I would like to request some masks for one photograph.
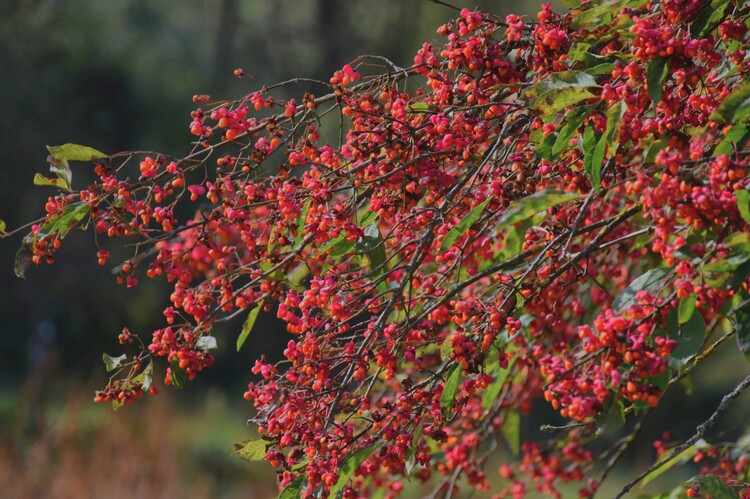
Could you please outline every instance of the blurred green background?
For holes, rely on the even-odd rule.
[[[405,67],[423,42],[434,39],[437,27],[458,13],[430,0],[180,0],[3,0],[0,4],[0,143],[3,149],[0,170],[0,216],[11,230],[40,216],[50,189],[31,185],[35,172],[46,172],[46,144],[81,143],[109,153],[126,150],[152,150],[183,156],[191,139],[188,129],[193,94],[208,94],[220,98],[238,98],[264,85],[299,76],[327,80],[334,71],[361,54],[383,55]],[[216,366],[182,391],[168,390],[114,414],[109,406],[92,405],[93,391],[106,383],[101,352],[120,353],[117,336],[124,325],[147,340],[152,329],[161,327],[168,294],[164,283],[141,279],[142,284],[131,290],[116,285],[108,267],[97,266],[92,233],[73,231],[58,254],[56,265],[31,268],[25,281],[13,276],[13,260],[21,235],[0,241],[0,481],[4,497],[271,497],[275,490],[271,465],[246,463],[227,454],[232,443],[253,436],[246,424],[252,407],[241,399],[254,361],[263,352],[278,357],[284,334],[272,317],[262,317],[240,355],[231,348],[242,319],[223,327]],[[497,14],[537,12],[536,1],[453,2],[471,8],[478,6]],[[706,408],[693,408],[698,419],[715,407],[724,386],[737,376],[725,373],[706,390]],[[647,447],[629,457],[640,468],[654,455]],[[526,424],[530,429],[553,416],[545,412]],[[75,171],[80,187],[91,172]],[[238,80],[231,73],[241,67],[248,76]],[[681,411],[679,393],[669,411]],[[318,90],[300,85],[294,93]]]

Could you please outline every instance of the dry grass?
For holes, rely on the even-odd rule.
[[[242,411],[228,408],[222,396],[215,394],[204,401],[200,410],[180,408],[171,396],[163,395],[140,401],[140,407],[129,407],[114,414],[108,406],[94,406],[90,401],[79,397],[40,406],[25,396],[3,396],[0,417],[3,430],[0,434],[0,496],[15,499],[47,498],[51,499],[136,498],[271,497],[276,493],[271,467],[265,463],[247,463],[228,455],[227,449],[236,441],[250,437],[249,430],[243,434]],[[76,386],[75,393],[87,392]]]

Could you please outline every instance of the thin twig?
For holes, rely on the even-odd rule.
[[[615,498],[618,499],[622,497],[632,489],[637,484],[643,480],[648,475],[668,462],[699,441],[711,427],[715,424],[719,417],[728,407],[731,402],[750,386],[750,374],[743,381],[734,388],[731,392],[724,396],[719,405],[713,413],[708,419],[698,426],[694,435],[682,444],[674,448],[669,456],[657,462],[652,465],[637,477],[622,488]]]

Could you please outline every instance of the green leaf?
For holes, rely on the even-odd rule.
[[[371,224],[376,222],[378,218],[378,212],[374,211],[370,211],[368,207],[365,207],[358,212],[357,217],[357,224],[361,227],[365,227]]]
[[[750,124],[744,123],[740,123],[732,126],[721,141],[714,150],[713,156],[717,156],[725,154],[733,154],[737,150],[741,150],[750,138]]]
[[[60,213],[53,216],[45,224],[40,227],[38,234],[39,237],[44,237],[48,235],[57,233],[61,238],[65,236],[69,230],[73,228],[81,222],[90,212],[90,205],[85,202],[75,202],[65,207]]]
[[[475,207],[460,220],[459,223],[446,234],[443,239],[440,247],[441,251],[445,251],[451,247],[460,236],[464,234],[479,217],[483,212],[491,198],[487,198],[487,199]]]
[[[651,96],[655,109],[660,102],[665,82],[669,73],[670,58],[659,57],[649,61],[647,68],[647,82],[649,94]]]
[[[549,161],[553,161],[554,157],[552,154],[552,147],[556,141],[557,135],[555,134],[550,134],[545,137],[541,142],[539,142],[535,148],[535,151],[540,157]]]
[[[237,339],[236,346],[237,351],[239,352],[253,328],[259,313],[262,308],[262,302],[255,307],[251,310],[243,325],[241,332]]]
[[[648,474],[644,478],[641,483],[641,487],[643,487],[650,482],[667,471],[671,469],[680,462],[686,462],[691,459],[692,459],[698,450],[697,446],[690,446],[682,452],[667,461],[661,466],[657,468]]]
[[[171,385],[177,388],[183,388],[187,381],[187,375],[186,371],[179,366],[179,359],[174,359],[170,364],[170,379]]]
[[[697,296],[693,292],[688,298],[684,298],[679,301],[678,312],[678,321],[680,325],[687,323],[694,313]]]
[[[691,36],[695,39],[704,38],[723,20],[725,8],[729,5],[730,0],[713,0],[702,8],[692,21],[690,28]]]
[[[519,454],[520,446],[520,414],[514,410],[506,413],[504,422],[501,428],[501,431],[513,454],[517,456]]]
[[[644,290],[649,292],[653,292],[668,273],[668,270],[663,268],[656,268],[648,271],[632,281],[625,290],[616,297],[612,305],[612,309],[615,313],[619,313],[635,303],[635,296],[637,292]]]
[[[614,156],[618,146],[619,135],[621,119],[627,109],[624,100],[611,105],[607,112],[607,125],[604,133],[600,136],[592,153],[591,152],[591,136],[589,135],[589,144],[584,137],[584,152],[585,150],[584,165],[585,169],[589,175],[592,186],[597,192],[601,187],[601,172],[604,159]],[[588,163],[586,156],[590,156]]]
[[[6,229],[7,227],[6,223],[2,220],[0,220],[0,236],[8,234],[7,233]]]
[[[113,357],[109,355],[105,353],[101,356],[106,367],[107,372],[110,372],[120,367],[123,361],[127,360],[127,356],[124,354],[117,357]]]
[[[595,131],[593,124],[589,123],[584,131],[582,147],[584,154],[584,169],[588,175],[593,188],[598,189],[600,185],[601,168],[603,160],[603,150],[599,150],[597,146],[601,141],[602,135]]]
[[[738,347],[745,356],[748,362],[750,362],[750,304],[746,304],[734,310],[734,327],[736,332]],[[739,305],[750,300],[750,295],[744,292],[736,295],[736,299]]]
[[[53,158],[60,161],[90,161],[94,158],[103,158],[108,156],[104,153],[90,147],[69,143],[59,146],[46,146]]]
[[[741,216],[746,223],[750,224],[750,192],[741,188],[740,190],[735,191],[735,194],[738,208]]]
[[[414,433],[411,446],[407,449],[405,457],[405,471],[407,476],[409,476],[416,463],[416,452],[423,433],[423,422],[421,420]]]
[[[33,234],[25,236],[20,247],[16,253],[14,268],[15,275],[20,278],[25,278],[25,274],[32,262],[33,254],[33,250],[35,242],[35,238]]]
[[[462,369],[461,368],[460,364],[456,364],[450,372],[445,382],[441,399],[441,408],[446,416],[452,408],[457,393]]]
[[[235,444],[232,453],[237,456],[248,461],[263,461],[267,453],[268,442],[264,440],[247,440],[236,444]]]
[[[211,336],[203,336],[198,339],[195,346],[199,349],[208,350],[216,349],[218,345],[217,346],[217,341],[215,337]]]
[[[750,114],[750,83],[745,83],[725,97],[715,112],[710,115],[710,120],[720,123],[732,123],[744,121]]]
[[[132,383],[140,383],[142,391],[147,391],[151,388],[153,381],[152,375],[153,371],[153,362],[149,360],[149,363],[143,371],[132,379]]]
[[[589,24],[594,24],[589,30],[601,26],[608,25],[612,20],[624,8],[637,8],[644,4],[648,0],[593,0],[570,11],[566,17],[570,19],[570,29],[577,30]]]
[[[614,63],[605,62],[605,63],[598,64],[587,69],[585,72],[593,76],[597,76],[606,74],[610,75],[615,67]]]
[[[498,220],[498,228],[506,228],[516,223],[527,219],[542,211],[554,206],[579,198],[581,194],[574,192],[569,192],[557,190],[544,190],[530,195],[526,197],[512,202],[504,211]]]
[[[729,486],[719,477],[710,473],[709,475],[699,476],[693,478],[684,483],[687,487],[692,488],[697,492],[701,494],[701,497],[709,497],[712,499],[740,499],[739,493],[733,488]]]
[[[339,473],[339,477],[336,483],[330,488],[330,497],[335,497],[341,489],[342,490],[348,480],[365,460],[379,447],[379,443],[377,443],[367,447],[361,448],[350,455],[343,463],[338,471]]]
[[[590,105],[575,108],[568,113],[565,119],[566,123],[560,130],[551,151],[552,156],[557,156],[566,149],[571,138],[583,122],[590,114],[597,105]]]
[[[606,411],[595,419],[597,429],[595,434],[600,435],[611,433],[617,431],[625,425],[626,421],[623,402],[620,399],[610,404]]]
[[[307,217],[312,200],[312,198],[308,198],[303,204],[297,224],[297,234],[295,238],[293,247],[296,249],[299,249],[303,239],[303,233]]]
[[[387,289],[387,284],[384,279],[380,279],[386,274],[387,269],[386,262],[387,261],[384,241],[381,235],[377,224],[370,224],[365,229],[362,244],[367,255],[370,261],[370,266],[371,278],[373,282],[377,281],[378,290],[383,294]]]
[[[444,360],[449,359],[453,349],[452,345],[449,334],[442,343],[440,348],[441,358]]]
[[[514,356],[508,363],[507,369],[502,369],[498,363],[496,366],[496,374],[494,374],[494,381],[486,388],[482,398],[482,406],[487,410],[491,409],[511,371],[516,358]]]
[[[701,314],[695,308],[687,321],[683,324],[679,324],[679,315],[678,310],[673,308],[669,313],[667,317],[667,332],[669,338],[677,341],[677,344],[670,355],[670,360],[676,363],[676,367],[681,368],[691,358],[698,353],[705,339],[706,331],[706,327],[705,322]]]
[[[46,177],[40,173],[36,173],[33,180],[34,185],[41,186],[50,186],[70,191],[70,186],[66,179],[62,178],[54,178],[56,179]]]
[[[552,114],[584,100],[595,96],[586,89],[598,86],[593,76],[581,71],[564,71],[550,74],[549,76],[533,85],[522,96],[529,101],[532,108],[543,114]]]
[[[279,496],[279,499],[299,499],[301,496],[302,487],[304,483],[305,479],[305,475],[300,475],[290,482],[281,493]]]

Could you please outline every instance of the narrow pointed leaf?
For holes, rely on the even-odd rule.
[[[337,482],[330,488],[330,496],[335,498],[337,493],[343,489],[349,479],[354,473],[379,446],[379,444],[377,443],[358,450],[351,454],[344,462],[339,470],[339,477]]]
[[[499,228],[506,228],[516,223],[527,219],[542,211],[554,206],[579,198],[580,194],[574,192],[570,192],[555,190],[545,190],[530,195],[524,198],[512,202],[505,210],[498,220],[498,224]]]
[[[735,194],[738,208],[741,216],[746,223],[750,224],[750,193],[746,190],[743,189],[735,191]]]
[[[665,82],[669,73],[670,59],[661,57],[650,60],[647,66],[647,82],[649,94],[651,97],[655,108],[660,103]]]
[[[457,225],[446,234],[441,243],[441,251],[444,251],[450,248],[460,236],[464,234],[479,217],[483,212],[491,198],[487,198],[487,199],[475,207],[461,219]]]
[[[733,123],[745,120],[750,114],[750,83],[745,83],[725,97],[715,112],[711,114],[710,119],[719,123]]]
[[[262,307],[262,303],[252,309],[249,314],[244,323],[240,334],[238,337],[236,344],[237,351],[239,351],[245,342],[248,336],[252,330],[257,319],[259,313]]]
[[[520,450],[520,414],[516,411],[510,411],[506,413],[505,419],[501,428],[501,431],[513,454],[514,455],[518,455]]]
[[[461,374],[461,368],[460,364],[456,364],[452,369],[445,382],[441,399],[441,408],[446,416],[452,408],[457,392]]]

